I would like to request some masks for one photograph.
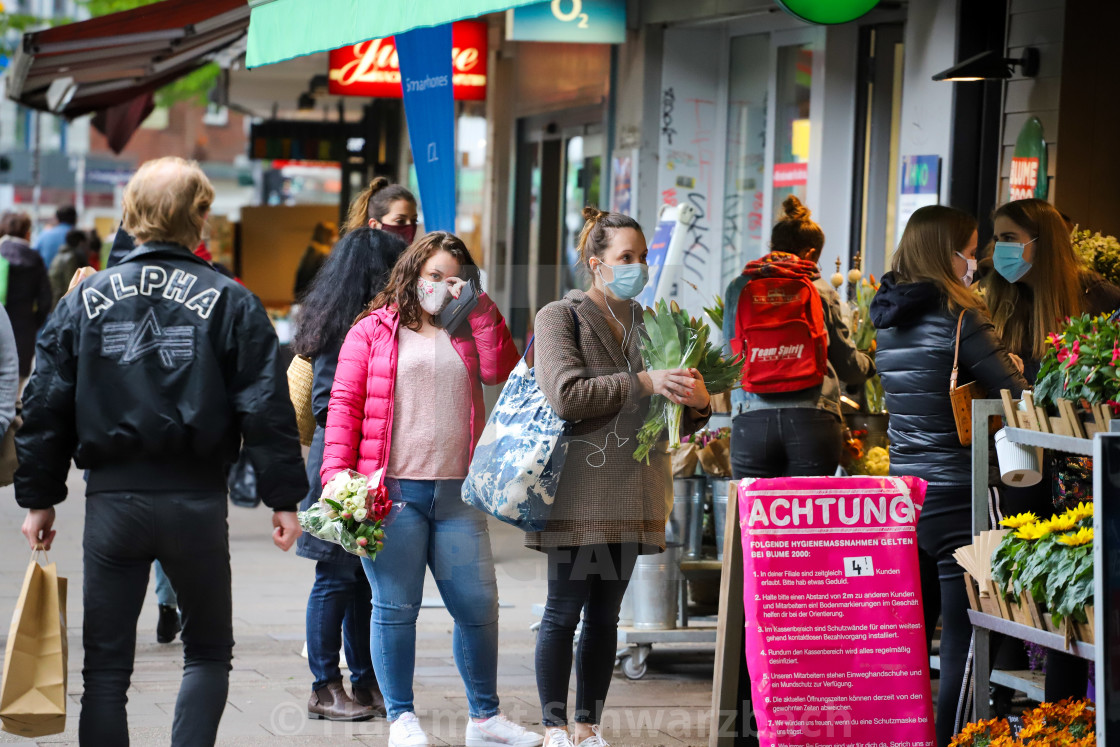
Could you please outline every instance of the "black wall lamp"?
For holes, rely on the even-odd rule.
[[[933,81],[951,81],[956,82],[1007,79],[1012,78],[1014,66],[1019,66],[1021,74],[1026,77],[1034,77],[1039,71],[1039,53],[1037,49],[1029,47],[1024,49],[1022,58],[1011,58],[1003,57],[1001,52],[989,51],[976,55],[932,76]]]

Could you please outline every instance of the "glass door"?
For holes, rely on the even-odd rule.
[[[583,208],[588,205],[602,207],[601,183],[603,160],[603,139],[601,135],[588,135],[580,134],[568,137],[565,147],[565,177],[561,243],[563,247],[561,261],[564,265],[560,274],[559,297],[565,295],[569,290],[586,287],[586,280],[578,275],[578,242],[585,222],[582,213]]]

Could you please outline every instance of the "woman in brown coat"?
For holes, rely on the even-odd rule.
[[[627,216],[586,208],[587,221],[580,238],[580,261],[594,282],[587,293],[577,290],[543,308],[536,317],[535,369],[540,388],[559,416],[572,424],[568,454],[546,530],[527,535],[526,546],[548,553],[548,598],[537,641],[536,672],[548,747],[606,747],[598,728],[614,665],[619,607],[638,555],[664,551],[667,512],[671,496],[670,458],[663,450],[652,451],[649,466],[634,459],[637,433],[647,414],[649,397],[657,393],[686,406],[681,432],[695,432],[710,416],[710,397],[696,369],[645,371],[637,343],[642,325],[642,308],[633,301],[648,280],[646,241],[637,222]],[[567,733],[567,696],[572,664],[572,641],[582,612],[584,617],[578,656],[574,736]]]

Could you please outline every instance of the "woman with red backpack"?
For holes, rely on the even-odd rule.
[[[875,371],[872,358],[857,350],[841,315],[839,295],[821,276],[818,264],[825,240],[823,231],[810,217],[810,211],[792,194],[783,203],[784,214],[772,230],[770,254],[747,264],[742,275],[730,284],[725,297],[724,336],[733,352],[746,354],[742,390],[732,392],[731,462],[734,479],[770,477],[833,475],[841,456],[843,424],[840,407],[841,381],[849,385],[863,384]]]

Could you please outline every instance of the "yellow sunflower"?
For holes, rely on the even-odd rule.
[[[1093,541],[1094,529],[1083,527],[1076,532],[1064,534],[1057,538],[1058,542],[1073,547],[1085,545]]]
[[[1000,521],[1000,525],[1013,529],[1017,529],[1024,526],[1038,521],[1038,517],[1032,512],[1028,512],[1006,517]]]
[[[1060,515],[1053,515],[1049,522],[1052,532],[1066,532],[1075,529],[1078,524],[1078,519],[1067,512]]]
[[[1092,502],[1081,502],[1075,507],[1068,509],[1064,514],[1072,517],[1077,521],[1087,518],[1093,517],[1094,513],[1094,506]]]
[[[1044,538],[1051,533],[1050,521],[1043,521],[1025,525],[1016,531],[1015,536],[1020,539],[1029,540],[1036,540]]]

